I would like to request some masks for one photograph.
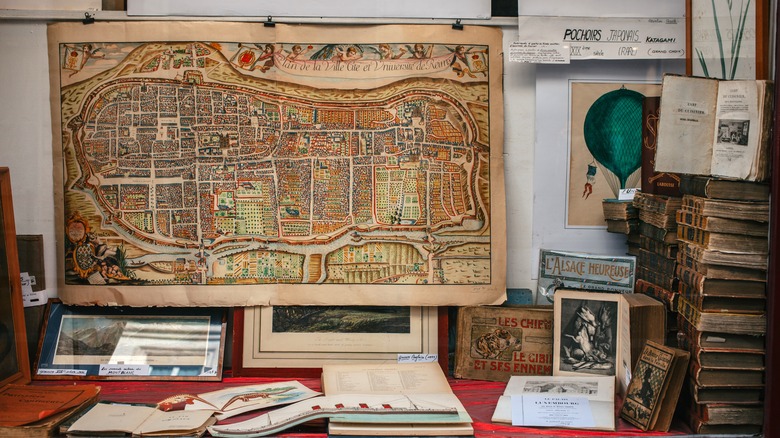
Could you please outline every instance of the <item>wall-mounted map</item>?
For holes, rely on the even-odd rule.
[[[459,305],[502,301],[505,288],[505,228],[502,148],[501,35],[498,29],[468,27],[462,32],[443,26],[377,26],[365,27],[281,26],[266,28],[250,23],[142,22],[135,23],[55,24],[49,30],[55,140],[55,184],[61,233],[60,297],[67,302],[142,305],[369,304],[378,305]]]

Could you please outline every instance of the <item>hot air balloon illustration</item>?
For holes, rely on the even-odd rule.
[[[615,196],[617,197],[620,190],[629,187],[637,187],[639,183],[641,162],[641,147],[642,143],[641,132],[642,106],[644,94],[623,87],[602,95],[591,105],[586,114],[583,128],[585,143]]]

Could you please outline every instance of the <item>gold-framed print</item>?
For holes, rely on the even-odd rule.
[[[256,306],[235,309],[233,317],[233,351],[232,370],[234,376],[263,376],[291,373],[297,376],[318,376],[322,365],[331,363],[356,362],[437,361],[446,369],[447,363],[447,315],[446,308],[411,306]]]
[[[48,306],[43,333],[39,348],[34,379],[178,380],[221,380],[226,326],[226,310],[218,308],[145,308],[66,305],[57,300],[51,300]]]
[[[21,287],[21,282],[17,248],[10,176],[10,170],[5,167],[0,167],[0,386],[10,383],[27,383],[30,379],[30,371]]]

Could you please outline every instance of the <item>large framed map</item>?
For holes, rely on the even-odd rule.
[[[460,305],[501,303],[505,298],[506,252],[502,146],[501,30],[468,25],[462,32],[446,26],[262,26],[248,23],[176,22],[59,23],[48,26],[53,118],[55,192],[58,233],[59,297],[68,304],[215,306],[278,305]]]

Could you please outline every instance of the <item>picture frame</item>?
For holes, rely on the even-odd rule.
[[[68,306],[57,300],[49,300],[36,362],[34,380],[60,379],[133,380],[221,380],[227,318],[226,308],[187,308],[100,306]]]
[[[622,294],[606,293],[566,289],[559,289],[554,296],[553,371],[553,375],[572,376],[593,375],[616,376],[620,367],[621,348],[625,334],[621,326]]]
[[[0,387],[12,383],[29,383],[31,377],[28,353],[21,285],[13,207],[10,173],[8,167],[0,167]]]
[[[740,2],[728,2],[724,0],[686,0],[686,74],[694,76],[701,76],[732,80],[737,79],[769,79],[769,19],[771,15],[769,2],[764,1]]]
[[[233,314],[232,374],[237,377],[291,376],[300,377],[319,377],[324,364],[351,362],[369,362],[384,363],[400,361],[437,361],[444,370],[448,370],[448,315],[446,307],[393,306],[277,306],[277,321],[279,311],[284,309],[320,312],[319,321],[330,319],[323,314],[330,312],[333,320],[365,319],[364,324],[389,327],[381,313],[397,313],[396,320],[408,318],[409,331],[395,330],[397,332],[360,330],[322,328],[322,324],[306,323],[310,328],[305,331],[286,331],[278,326],[274,329],[274,307],[270,306],[236,307]]]

